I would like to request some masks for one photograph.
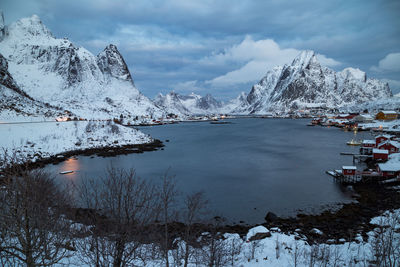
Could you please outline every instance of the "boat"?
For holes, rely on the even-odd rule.
[[[67,171],[63,171],[58,174],[67,174],[75,172],[71,170]]]
[[[360,140],[355,140],[353,139],[349,141],[345,144],[353,146],[358,146],[362,144],[362,141]]]
[[[354,134],[354,138],[347,142],[346,144],[349,145],[354,146],[358,146],[362,144],[362,140],[358,140],[354,139],[356,137],[357,133],[357,128],[354,129],[353,127],[354,131],[353,129]]]

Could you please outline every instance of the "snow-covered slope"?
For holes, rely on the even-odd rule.
[[[161,94],[158,94],[154,100],[154,103],[160,107],[163,107],[166,112],[181,116],[185,116],[190,114],[191,112],[184,106],[180,100],[178,95],[174,92],[172,91],[165,95],[165,96],[160,93]]]
[[[0,122],[17,121],[33,121],[52,120],[56,117],[63,115],[62,110],[51,106],[48,104],[36,101],[23,91],[19,87],[8,70],[8,62],[0,53]]]
[[[361,112],[367,109],[370,113],[375,113],[379,111],[380,110],[399,110],[400,108],[400,98],[395,96],[392,97],[379,99],[371,101],[368,101],[360,104],[343,106],[340,110],[346,113],[349,112]]]
[[[138,91],[122,56],[114,45],[109,45],[96,57],[87,50],[81,47],[77,47],[67,39],[56,39],[50,31],[41,21],[37,15],[22,19],[12,24],[6,29],[4,38],[0,43],[0,51],[7,59],[9,63],[9,71],[22,89],[35,99],[50,103],[71,111],[81,117],[88,118],[109,118],[123,116],[128,118],[135,116],[162,116],[163,112]]]
[[[199,95],[192,93],[188,95],[181,95],[174,92],[171,92],[166,95],[159,94],[154,101],[158,106],[162,107],[168,111],[168,113],[173,113],[179,115],[208,114],[220,113],[223,106],[223,104],[215,99],[209,94],[207,94],[203,97]]]
[[[220,110],[220,113],[232,113],[232,111],[237,110],[246,110],[249,104],[247,100],[247,95],[245,92],[241,92],[237,97],[223,104],[223,105]],[[244,113],[248,113],[246,112],[241,112]]]
[[[336,72],[326,67],[322,66],[318,61],[313,51],[303,51],[296,57],[290,65],[286,65],[282,67],[277,67],[267,72],[260,82],[253,86],[246,100],[248,104],[244,103],[233,111],[235,113],[252,113],[261,114],[273,111],[281,111],[285,112],[306,107],[324,106],[332,108],[350,104],[357,104],[367,101],[390,97],[391,93],[388,84],[375,79],[367,78],[365,73],[358,69],[351,68],[347,68],[340,72]]]

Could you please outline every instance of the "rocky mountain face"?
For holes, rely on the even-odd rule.
[[[171,92],[166,95],[159,94],[155,99],[154,102],[161,107],[162,107],[169,113],[173,113],[179,115],[210,114],[220,113],[223,104],[208,94],[203,97],[199,95],[192,93],[188,95],[181,95],[174,92]]]
[[[7,30],[6,27],[4,20],[4,16],[3,12],[0,11],[0,40],[1,42],[4,38]]]
[[[290,65],[286,65],[282,67],[276,67],[268,72],[259,82],[253,86],[245,101],[241,101],[237,108],[233,109],[233,113],[241,113],[262,114],[270,112],[287,112],[291,110],[296,110],[308,107],[336,107],[389,97],[392,95],[388,84],[375,79],[367,78],[365,73],[358,69],[351,68],[347,68],[340,72],[336,72],[326,67],[322,66],[318,61],[313,51],[303,51],[296,57]]]
[[[121,116],[128,117],[143,116],[153,117],[163,116],[164,112],[146,97],[140,93],[135,86],[129,70],[122,56],[115,45],[109,45],[96,56],[84,48],[76,46],[67,39],[56,39],[48,28],[43,24],[38,16],[34,16],[22,19],[5,28],[3,37],[0,42],[0,51],[9,63],[9,72],[19,84],[22,90],[35,99],[68,109],[79,116],[85,118],[111,118]]]
[[[42,120],[50,117],[54,118],[55,117],[62,116],[62,110],[45,103],[38,101],[36,101],[25,92],[19,88],[19,87],[8,70],[8,62],[0,53],[0,120],[6,121],[11,118],[15,120],[24,120],[24,117],[31,117]]]

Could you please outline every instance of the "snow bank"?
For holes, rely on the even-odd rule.
[[[80,150],[92,148],[111,147],[117,147],[123,145],[148,143],[154,140],[151,137],[133,128],[119,125],[111,121],[72,121],[68,122],[49,122],[27,123],[6,123],[0,124],[0,148],[10,154],[16,152],[17,156],[26,157],[34,161],[38,159],[47,157],[61,153],[74,150]]]

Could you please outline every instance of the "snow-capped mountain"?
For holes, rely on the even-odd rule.
[[[358,69],[351,68],[347,68],[340,72],[337,72],[321,65],[318,61],[313,51],[303,51],[296,57],[290,65],[286,65],[282,67],[278,66],[267,72],[260,82],[254,85],[247,97],[237,108],[233,110],[233,113],[249,113],[262,114],[274,111],[281,111],[285,112],[306,107],[314,107],[318,106],[331,107],[339,107],[345,105],[361,103],[367,101],[390,97],[392,95],[390,90],[388,84],[375,79],[367,78],[365,73]]]
[[[247,100],[247,96],[248,96],[245,92],[241,92],[237,97],[223,104],[220,110],[220,112],[221,114],[226,113],[232,113],[232,111],[237,110],[245,110],[248,106],[249,104]]]
[[[18,121],[45,120],[48,118],[58,117],[63,115],[62,110],[51,106],[48,104],[36,101],[25,92],[19,88],[19,87],[8,70],[8,62],[0,53],[0,120],[3,121],[11,121],[9,120]]]
[[[191,112],[184,106],[180,100],[178,95],[174,92],[170,92],[164,96],[161,93],[157,95],[155,99],[154,98],[154,103],[160,107],[164,108],[165,111],[169,114],[171,113],[176,115],[183,116],[190,115]]]
[[[203,97],[199,95],[192,93],[188,95],[181,95],[174,92],[171,92],[165,95],[160,94],[155,98],[154,102],[161,107],[162,107],[169,113],[173,113],[179,115],[207,114],[220,113],[223,106],[223,103],[222,103],[211,96],[211,94],[207,94]]]
[[[9,71],[20,86],[22,90],[35,99],[59,106],[71,111],[81,117],[86,118],[109,118],[116,117],[151,116],[158,117],[163,115],[163,111],[156,106],[136,88],[126,63],[116,47],[112,45],[107,46],[99,55],[95,56],[84,48],[76,46],[67,39],[56,39],[48,28],[43,24],[38,16],[34,15],[29,18],[23,18],[7,27],[3,27],[4,31],[4,37],[0,44],[0,51],[9,62]]]

